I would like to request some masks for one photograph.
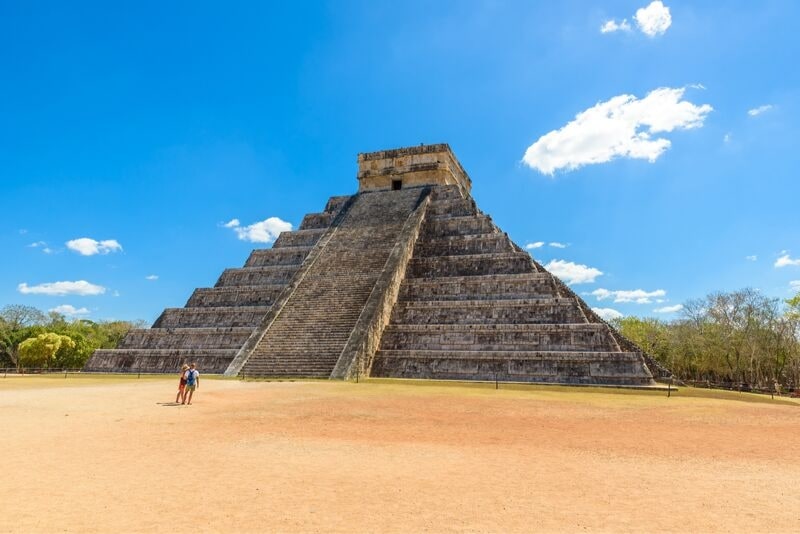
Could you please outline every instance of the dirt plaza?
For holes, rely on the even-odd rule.
[[[10,377],[0,380],[0,445],[5,455],[0,484],[0,532],[790,532],[800,531],[800,461],[797,456],[800,405],[797,401],[742,394],[683,389],[669,398],[660,392],[507,385],[403,382],[251,382],[205,378],[192,406],[174,405],[174,377]]]

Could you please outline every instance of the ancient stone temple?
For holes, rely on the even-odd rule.
[[[131,331],[116,350],[97,350],[85,367],[89,371],[174,372],[183,362],[194,361],[206,372],[253,377],[318,377],[346,379],[358,376],[482,380],[586,384],[647,385],[666,371],[597,316],[577,295],[515,244],[479,209],[470,195],[471,180],[447,145],[439,144],[359,154],[357,194],[330,198],[323,212],[306,215],[297,231],[283,232],[270,249],[254,250],[243,267],[224,270],[214,287],[196,289],[184,307],[166,309],[151,328]]]

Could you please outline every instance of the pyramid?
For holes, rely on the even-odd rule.
[[[321,213],[306,214],[298,230],[282,233],[270,249],[253,250],[243,267],[224,270],[214,287],[196,289],[183,308],[167,308],[149,329],[131,330],[116,349],[97,350],[86,364],[85,371],[174,372],[185,362],[196,362],[205,372],[252,377],[304,377],[351,379],[357,376],[645,386],[670,373],[595,314],[583,300],[512,241],[477,206],[470,194],[471,180],[446,143],[358,154],[359,191],[354,195],[331,197]]]

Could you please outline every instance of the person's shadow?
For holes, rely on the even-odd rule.
[[[179,406],[183,405],[181,403],[173,402],[158,402],[156,404],[161,406],[170,407]]]

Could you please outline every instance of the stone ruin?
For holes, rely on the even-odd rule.
[[[446,143],[358,154],[359,191],[354,195],[331,197],[323,212],[306,215],[297,231],[283,232],[270,249],[253,250],[243,267],[224,270],[213,288],[197,288],[183,308],[167,308],[149,329],[131,330],[116,349],[97,350],[85,366],[86,372],[175,372],[183,362],[195,361],[204,372],[251,377],[309,377],[339,379],[377,377],[646,386],[669,373],[599,317],[574,292],[507,237],[474,203],[470,179]]]

